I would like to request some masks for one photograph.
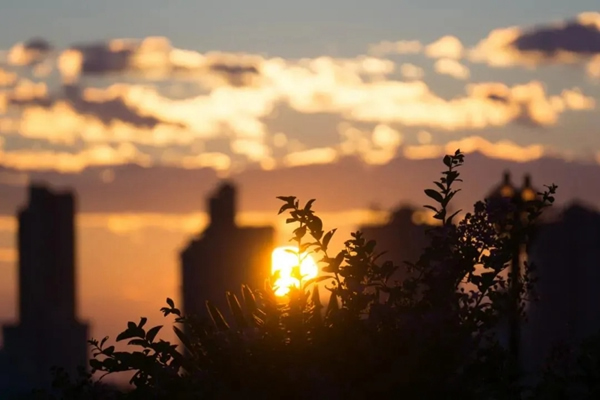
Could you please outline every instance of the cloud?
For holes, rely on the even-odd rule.
[[[470,76],[470,70],[466,66],[455,60],[450,58],[440,58],[435,62],[434,67],[435,71],[439,74],[448,75],[455,78],[455,79],[464,80],[468,79]]]
[[[89,43],[75,45],[65,50],[59,55],[57,64],[65,83],[76,83],[80,75],[103,75],[110,74],[135,73],[146,75],[151,78],[162,78],[180,73],[198,75],[211,75],[213,79],[217,78],[234,86],[243,86],[251,84],[253,78],[261,73],[256,63],[261,57],[239,54],[235,55],[217,52],[203,54],[193,51],[174,48],[166,37],[148,37],[142,40],[126,39],[115,39],[107,42]]]
[[[407,63],[403,63],[400,67],[400,71],[401,73],[404,78],[409,79],[419,80],[423,78],[425,74],[423,68],[420,67],[413,64]]]
[[[6,87],[13,86],[16,82],[18,78],[18,76],[16,73],[8,71],[4,69],[0,68],[0,87]]]
[[[459,39],[454,36],[444,36],[425,47],[425,53],[428,57],[433,58],[443,58],[457,60],[462,58],[464,49],[462,44]]]
[[[418,41],[414,40],[406,41],[408,40],[402,40],[394,42],[388,41],[383,41],[379,43],[370,45],[369,48],[369,54],[379,57],[391,54],[417,54],[421,52],[424,46]]]
[[[587,73],[589,76],[593,78],[600,79],[600,55],[597,55],[592,58],[589,62],[586,67]]]
[[[403,149],[403,153],[406,158],[415,160],[424,159],[438,158],[451,153],[459,149],[466,154],[478,152],[490,158],[495,159],[509,160],[515,162],[528,162],[542,158],[544,155],[544,147],[541,145],[536,145],[520,146],[508,140],[503,140],[496,142],[491,142],[486,139],[479,136],[471,136],[456,141],[452,141],[444,145],[427,145],[405,146]]]
[[[9,51],[7,56],[7,60],[10,65],[21,66],[30,66],[38,63],[44,60],[49,54],[53,47],[45,40],[40,38],[36,38],[22,43],[15,44]]]
[[[91,146],[75,153],[44,150],[16,150],[6,151],[0,145],[0,162],[2,166],[15,169],[20,171],[37,170],[52,170],[69,173],[80,172],[86,168],[92,166],[122,165],[123,164],[136,163],[142,165],[148,165],[149,161],[149,157],[139,152],[137,148],[131,144],[121,143],[117,148],[106,145],[101,145]]]
[[[284,158],[284,164],[288,167],[294,167],[315,164],[328,164],[334,162],[337,157],[337,151],[332,148],[325,147],[323,148],[315,148],[307,150],[289,153]]]
[[[508,67],[517,66],[534,67],[542,64],[555,63],[572,63],[583,62],[595,56],[600,54],[600,13],[592,12],[586,12],[578,15],[575,19],[564,22],[557,22],[528,29],[517,27],[502,28],[494,30],[470,52],[470,60],[477,62],[483,62],[496,67]],[[590,75],[593,75],[594,69],[592,67]]]
[[[0,161],[0,165],[13,165],[24,170],[33,170],[35,165],[65,171],[78,171],[88,165],[113,165],[131,162],[187,168],[212,168],[222,175],[250,164],[266,169],[332,162],[340,156],[356,156],[369,165],[382,165],[396,157],[403,141],[403,128],[459,132],[520,124],[542,127],[555,125],[564,112],[595,109],[595,101],[575,88],[552,94],[538,81],[511,86],[498,82],[485,82],[467,85],[464,93],[452,96],[438,94],[422,80],[424,71],[416,65],[405,63],[399,65],[388,59],[364,55],[351,58],[318,57],[294,60],[239,53],[201,53],[174,48],[166,39],[158,37],[139,40],[118,39],[102,43],[75,45],[61,53],[57,63],[66,81],[58,90],[47,87],[50,83],[21,79],[0,93],[0,112],[10,111],[0,118],[0,128],[5,136],[11,135],[10,148],[2,150],[9,158]],[[424,52],[435,59],[435,71],[461,79],[469,78],[469,69],[458,62],[463,45],[454,37],[446,36],[429,45]],[[288,119],[279,125],[274,116],[280,109],[289,109],[303,118],[323,118],[330,122],[317,126],[315,132],[299,132]],[[102,81],[129,81],[102,87],[87,87],[76,79],[85,74],[107,75]],[[421,52],[420,42],[401,42],[383,46],[398,52]],[[171,96],[164,86],[174,82],[185,85],[189,92]],[[352,126],[336,137],[335,126],[340,119]],[[121,145],[136,149],[136,153],[123,156],[118,151]],[[186,74],[188,80],[177,81],[178,74]],[[62,164],[57,161],[62,154],[67,159]],[[142,74],[131,79],[130,73]]]
[[[379,124],[374,127],[372,131],[367,131],[359,129],[347,123],[343,123],[338,126],[338,130],[342,139],[340,146],[340,153],[346,156],[352,155],[357,156],[367,165],[381,165],[385,164],[391,160],[397,155],[397,151],[403,141],[403,137],[401,133],[387,125],[383,124]]]

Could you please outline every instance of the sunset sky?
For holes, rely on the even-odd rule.
[[[366,1],[342,0],[290,2],[268,0],[203,2],[143,0],[116,1],[24,0],[0,3],[0,321],[16,317],[15,212],[25,201],[25,187],[32,179],[78,192],[78,252],[80,315],[93,324],[92,336],[115,335],[127,320],[147,315],[154,324],[162,321],[159,310],[167,296],[179,299],[178,250],[206,224],[204,199],[225,176],[240,184],[240,223],[277,223],[280,244],[285,244],[284,222],[276,217],[278,195],[296,195],[303,199],[315,198],[328,228],[340,227],[340,239],[358,225],[382,216],[369,210],[374,204],[385,210],[404,202],[421,205],[426,201],[422,191],[439,173],[440,157],[459,148],[467,153],[464,188],[457,205],[466,207],[492,187],[508,167],[518,183],[530,171],[535,185],[557,183],[561,205],[577,199],[596,208],[600,203],[600,16],[591,0],[502,1],[486,2],[479,0]],[[51,48],[27,47],[30,39],[43,39]]]

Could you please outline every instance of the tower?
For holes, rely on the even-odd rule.
[[[50,368],[56,366],[64,368],[74,377],[78,366],[87,366],[87,326],[78,322],[76,315],[75,206],[75,199],[73,193],[55,193],[43,185],[35,184],[29,187],[29,204],[18,213],[18,243],[19,321],[17,325],[4,327],[4,344],[6,355],[15,375],[13,382],[23,382],[26,387],[41,388],[47,387],[51,380]]]
[[[238,294],[243,283],[253,288],[261,287],[270,272],[270,258],[274,240],[274,229],[268,226],[262,227],[240,227],[235,223],[237,190],[231,182],[223,182],[208,200],[207,205],[210,218],[209,225],[197,238],[191,240],[180,255],[182,279],[182,288],[183,310],[186,315],[204,316],[206,311],[205,301],[209,300],[219,308],[224,314],[228,313],[226,290]]]

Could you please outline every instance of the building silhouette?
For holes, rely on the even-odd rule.
[[[274,229],[270,227],[241,227],[236,224],[236,208],[237,204],[236,189],[231,183],[223,182],[209,199],[207,206],[210,218],[209,225],[197,238],[192,239],[180,255],[182,272],[182,295],[184,312],[189,315],[206,316],[206,300],[211,300],[225,315],[228,311],[225,291],[230,291],[239,294],[242,283],[254,288],[262,288],[270,273],[270,259],[274,243]]]
[[[524,326],[523,339],[524,363],[526,370],[533,371],[540,367],[554,344],[563,344],[576,345],[582,340],[600,331],[600,213],[577,203],[573,203],[562,211],[556,220],[545,223],[541,226],[529,252],[529,261],[535,265],[535,274],[538,279],[535,287],[540,300],[530,305],[528,312],[528,321]]]
[[[532,275],[536,278],[535,291],[539,301],[529,303],[526,309],[527,320],[520,326],[519,349],[519,357],[524,379],[534,380],[550,353],[553,346],[562,344],[577,346],[581,341],[600,331],[600,217],[600,213],[575,202],[557,212],[543,212],[527,249],[522,252],[519,262],[521,268],[525,259],[534,267]],[[522,188],[517,188],[511,183],[510,174],[506,171],[502,182],[492,190],[490,197],[519,198],[523,201],[534,199],[537,191],[531,187],[531,178],[526,174]],[[500,336],[507,336],[509,332],[506,325]]]
[[[48,387],[52,378],[50,370],[54,366],[61,366],[74,377],[78,366],[87,366],[88,352],[88,326],[79,322],[76,315],[76,286],[75,198],[72,193],[56,193],[42,185],[33,184],[29,188],[29,204],[18,212],[18,278],[19,286],[18,309],[19,322],[15,325],[4,326],[4,363],[9,367],[7,380],[14,391]]]
[[[386,251],[380,260],[385,261],[391,261],[399,267],[398,271],[392,276],[392,280],[404,281],[409,275],[406,266],[406,262],[415,263],[429,243],[430,240],[426,233],[429,226],[425,222],[421,220],[419,211],[415,208],[408,206],[402,206],[393,211],[387,224],[379,225],[369,225],[361,226],[359,229],[367,240],[376,240],[376,248],[379,252]]]

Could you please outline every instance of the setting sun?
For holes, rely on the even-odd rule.
[[[292,276],[293,268],[298,265],[297,248],[290,246],[282,246],[273,250],[272,255],[272,265],[271,272],[273,274],[279,271],[279,279],[274,283],[275,293],[278,296],[284,296],[289,293],[291,286],[300,287],[300,283],[318,276],[318,266],[310,254],[302,254],[303,260],[300,266],[300,273],[303,279],[299,280]]]

